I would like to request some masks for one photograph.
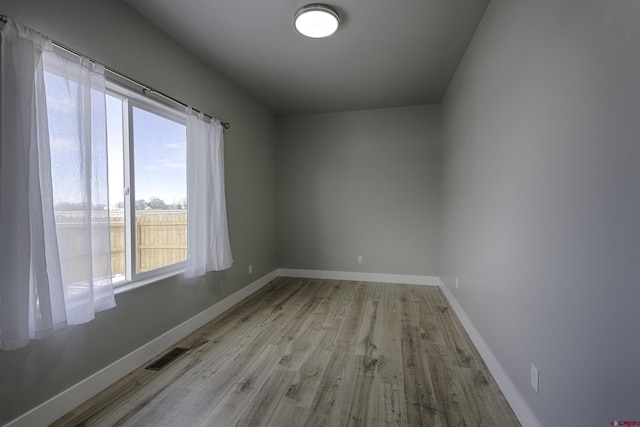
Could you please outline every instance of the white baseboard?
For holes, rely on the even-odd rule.
[[[339,271],[312,270],[296,269],[284,269],[282,268],[277,271],[279,276],[317,279],[336,280],[364,281],[371,282],[395,283],[406,284],[440,286],[440,278],[433,276],[405,275],[397,274],[389,274]]]
[[[523,427],[541,427],[541,425],[537,420],[509,377],[496,358],[455,297],[448,287],[441,282],[440,286],[447,299],[482,358],[514,412]]]
[[[266,285],[278,276],[278,270],[274,270],[209,308],[125,356],[21,416],[7,424],[6,427],[21,427],[46,426],[58,419],[79,405],[142,365],[146,362],[208,322],[214,319],[236,304]]]

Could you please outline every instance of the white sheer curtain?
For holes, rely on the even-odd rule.
[[[204,120],[202,116],[188,107],[186,112],[187,144],[187,192],[188,206],[187,263],[185,276],[191,278],[203,275],[208,271],[220,271],[231,267],[233,261],[231,251],[227,225],[224,176],[224,137],[223,128],[219,121],[214,120],[210,123]]]
[[[115,303],[112,283],[108,185],[106,105],[104,67],[83,58],[66,59],[52,52],[44,52],[45,82],[47,98],[48,125],[50,136],[53,195],[62,279],[64,284],[67,320],[69,324],[80,324],[92,320],[97,312],[114,307]]]
[[[49,156],[49,145],[42,57],[44,49],[51,49],[51,43],[37,33],[17,25],[9,19],[1,33],[0,62],[0,246],[0,349],[9,350],[26,345],[29,340],[49,336],[57,329],[66,326],[65,308],[57,250],[53,211]]]
[[[52,50],[51,42],[34,31],[9,20],[1,31],[0,64],[0,271],[0,350],[10,350],[26,345],[30,339],[44,338],[69,324],[83,323],[93,318],[95,312],[115,306],[111,278],[108,217],[102,206],[108,206],[106,172],[106,121],[104,105],[104,76],[85,60],[73,63],[59,58]]]

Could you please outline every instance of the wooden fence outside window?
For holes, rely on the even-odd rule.
[[[140,273],[175,264],[186,260],[187,248],[187,210],[142,210],[136,212],[135,238],[136,272]],[[92,274],[87,270],[86,263],[74,263],[74,258],[85,256],[87,244],[79,230],[86,226],[81,220],[81,214],[73,211],[57,212],[57,228],[58,240],[65,243],[66,247],[74,247],[78,250],[68,251],[63,263],[66,267],[63,272],[63,280],[67,283],[82,282]],[[118,212],[109,212],[110,224],[111,264],[112,276],[124,277],[126,264],[126,240],[123,214]],[[107,225],[105,212],[103,225]],[[95,262],[100,262],[99,255]],[[108,252],[103,255],[109,257]]]

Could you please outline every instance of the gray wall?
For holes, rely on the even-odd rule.
[[[543,426],[604,426],[614,419],[640,419],[640,319],[638,308],[640,292],[640,3],[635,0],[493,0],[448,90],[444,106],[445,129],[442,218],[443,233],[442,270],[446,282]],[[540,393],[536,395],[528,381],[531,362],[540,369]],[[459,290],[455,289],[453,278],[459,278]]]
[[[277,142],[278,234],[278,265],[287,268],[426,275],[437,275],[437,221],[439,197],[440,111],[438,106],[412,107],[285,117],[278,118]],[[358,255],[364,256],[364,264],[357,264]]]
[[[226,132],[225,167],[230,238],[235,262],[233,268],[222,273],[210,274],[196,286],[183,287],[178,278],[169,279],[117,296],[118,308],[99,314],[94,322],[64,330],[51,339],[31,343],[24,348],[10,352],[0,352],[0,425],[20,415],[137,348],[276,268],[275,217],[275,118],[245,93],[190,54],[122,2],[109,0],[67,0],[54,2],[45,0],[0,0],[0,12],[112,67],[232,124],[231,130]],[[248,264],[253,264],[253,275],[248,275]]]

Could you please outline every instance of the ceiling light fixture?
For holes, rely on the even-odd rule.
[[[338,29],[340,21],[339,17],[336,11],[327,5],[321,4],[310,4],[299,9],[295,16],[295,27],[298,32],[307,37],[314,38],[322,38],[330,36]]]

